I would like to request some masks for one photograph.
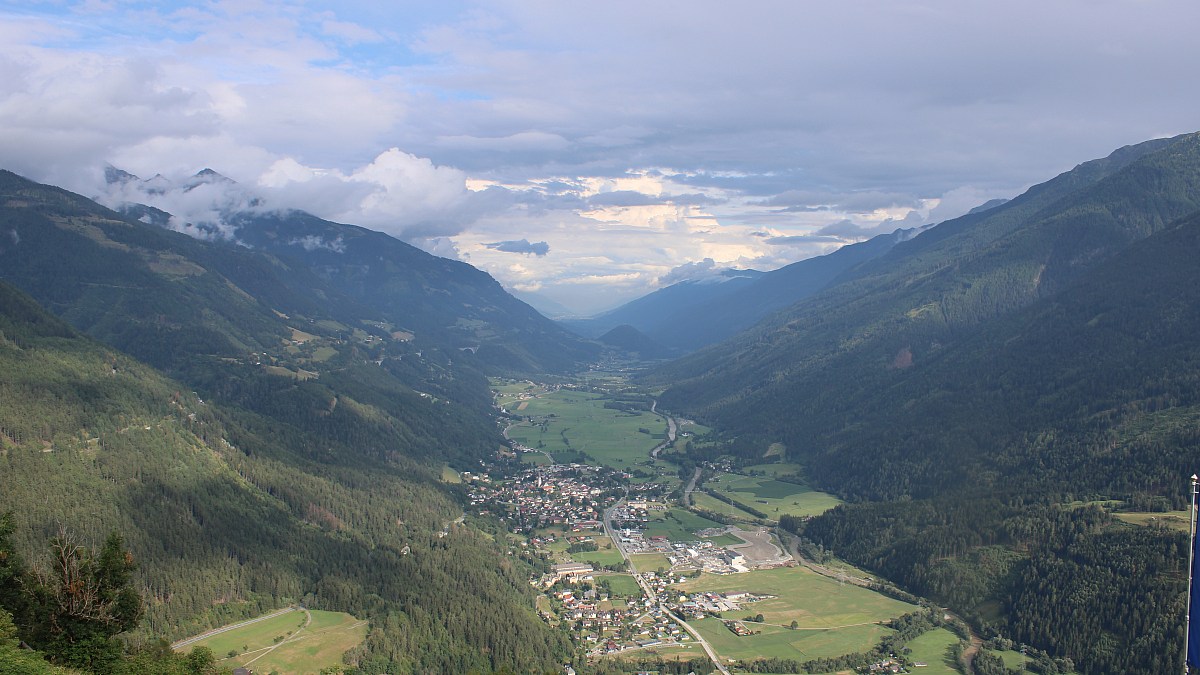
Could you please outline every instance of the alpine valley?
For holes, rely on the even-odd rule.
[[[515,380],[601,391],[578,375],[619,381],[622,397],[606,409],[669,415],[654,459],[620,474],[622,497],[655,482],[682,508],[712,518],[692,497],[723,471],[774,464],[799,467],[779,482],[805,483],[842,503],[814,516],[777,515],[725,496],[724,504],[791,541],[816,563],[841,559],[877,578],[890,594],[966,624],[960,672],[1004,673],[1005,664],[978,647],[1031,646],[1040,673],[1167,673],[1181,667],[1189,537],[1157,515],[1186,508],[1200,442],[1200,133],[1124,147],[1001,202],[934,226],[890,233],[770,272],[730,271],[716,281],[684,281],[593,319],[553,323],[468,264],[435,257],[385,234],[295,211],[254,208],[223,216],[231,234],[196,227],[174,232],[172,215],[137,203],[110,210],[82,196],[0,171],[0,515],[0,621],[0,656],[58,673],[53,663],[99,672],[207,672],[159,645],[287,606],[344,612],[369,622],[365,639],[344,655],[345,673],[565,672],[645,671],[646,661],[595,661],[570,625],[548,622],[531,581],[550,571],[549,559],[514,543],[501,519],[480,509],[454,477],[498,465],[497,482],[525,467],[507,428],[534,415],[498,409],[492,388]],[[128,579],[142,599],[142,617],[104,635],[64,644],[62,627],[39,617],[50,604],[30,569],[63,526],[97,540],[119,532],[83,569]],[[739,658],[733,672],[850,672],[859,662],[764,658]],[[729,662],[699,657],[656,662],[659,672],[709,672]],[[589,461],[562,430],[561,440],[581,464]],[[706,430],[678,436],[681,418]],[[17,637],[51,660],[11,646]],[[142,180],[110,169],[110,182]],[[195,181],[227,180],[206,170]]]

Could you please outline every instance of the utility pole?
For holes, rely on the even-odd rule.
[[[1191,604],[1192,598],[1193,570],[1195,563],[1195,547],[1197,512],[1196,507],[1199,477],[1195,473],[1191,477],[1191,503],[1189,517],[1190,530],[1189,545],[1188,580],[1188,603],[1185,615],[1184,675],[1188,675],[1190,671],[1189,661],[1191,648],[1190,641]]]

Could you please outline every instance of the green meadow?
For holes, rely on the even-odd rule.
[[[640,598],[642,594],[641,588],[631,575],[625,574],[607,574],[596,576],[596,581],[606,581],[614,596]]]
[[[644,528],[645,537],[665,536],[672,542],[695,541],[701,539],[695,532],[703,529],[724,527],[723,525],[682,508],[671,508],[664,512],[655,512]]]
[[[740,620],[748,616],[763,614],[764,623],[746,622],[746,626],[759,634],[742,637],[735,635],[718,618],[708,618],[690,623],[710,641],[721,656],[740,660],[774,656],[801,660],[837,656],[869,650],[890,630],[879,623],[914,610],[913,606],[860,587],[842,584],[801,567],[766,570],[724,576],[704,575],[674,587],[684,591],[747,592],[774,597],[743,604],[740,610],[725,612],[723,619]],[[794,620],[798,629],[789,628]]]
[[[756,516],[734,505],[726,503],[704,492],[696,491],[691,494],[692,501],[695,507],[740,520],[749,521],[756,519]]]
[[[1144,526],[1158,525],[1185,532],[1189,531],[1190,527],[1188,510],[1182,511],[1156,512],[1119,512],[1112,514],[1118,519],[1128,523]]]
[[[558,462],[580,461],[584,454],[595,463],[626,470],[648,461],[650,450],[664,438],[666,426],[662,419],[648,412],[630,412],[603,407],[609,399],[601,394],[563,389],[544,393],[513,406],[509,403],[505,406],[511,411],[531,419],[509,427],[509,437],[522,445],[552,454]]]
[[[589,563],[597,567],[601,567],[620,564],[623,560],[621,553],[614,547],[604,548],[602,544],[601,549],[593,552],[582,552],[569,554],[573,561],[583,563]]]
[[[313,610],[305,610],[287,613],[216,635],[185,647],[204,646],[212,650],[220,666],[230,668],[242,666],[250,668],[255,672],[276,672],[294,674],[318,673],[324,668],[341,665],[342,654],[364,641],[367,631],[367,623],[344,613]],[[236,652],[236,656],[228,657],[229,652]]]
[[[640,554],[630,554],[629,557],[631,563],[636,571],[641,572],[657,571],[660,568],[667,570],[671,567],[670,562],[665,555],[654,553],[642,553]]]
[[[747,592],[774,597],[746,604],[743,612],[735,613],[735,619],[748,614],[762,613],[766,623],[788,626],[794,620],[800,629],[838,629],[889,620],[915,610],[915,606],[889,598],[873,591],[850,584],[843,584],[802,567],[791,567],[720,576],[706,574],[675,586],[684,591]]]
[[[914,663],[925,663],[918,671],[924,675],[957,675],[961,672],[956,662],[951,655],[951,648],[960,641],[958,636],[943,627],[926,632],[905,645],[911,650],[909,657]]]
[[[712,617],[689,622],[713,647],[721,657],[739,660],[751,660],[761,657],[773,657],[802,660],[836,656],[867,651],[874,647],[890,629],[874,624],[859,625],[833,630],[794,630],[781,626],[761,625],[746,621],[745,627],[760,633],[754,635],[738,637],[725,626],[722,619]]]
[[[785,514],[796,516],[817,515],[839,504],[840,500],[829,494],[817,491],[806,485],[778,480],[770,476],[753,476],[737,474],[722,474],[719,480],[705,482],[705,487],[713,489],[739,502],[743,503],[767,514],[772,519],[776,519]]]

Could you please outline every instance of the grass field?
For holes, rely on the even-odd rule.
[[[895,600],[869,590],[849,584],[842,584],[802,567],[753,571],[747,573],[722,576],[705,575],[676,586],[686,592],[704,591],[733,592],[742,591],[775,597],[747,604],[743,608],[746,614],[763,613],[766,623],[788,625],[795,619],[801,629],[837,628],[887,620],[915,610],[915,606]]]
[[[1190,528],[1188,520],[1188,511],[1175,511],[1155,513],[1147,512],[1120,512],[1112,514],[1117,518],[1125,522],[1137,525],[1148,526],[1154,524],[1162,525],[1179,531],[1188,532]]]
[[[606,574],[596,576],[597,583],[602,580],[607,582],[611,591],[614,596],[625,597],[641,597],[642,593],[641,589],[633,577],[627,574]]]
[[[1006,668],[1021,674],[1032,673],[1031,671],[1021,669],[1023,665],[1027,659],[1017,650],[1006,650],[1002,651],[992,650],[988,650],[992,653],[1001,657],[1004,662]]]
[[[706,493],[698,491],[694,491],[691,496],[696,507],[741,520],[750,521],[757,517],[733,505],[725,503]]]
[[[670,562],[665,555],[654,553],[649,554],[631,554],[629,558],[636,571],[641,572],[655,571],[660,568],[667,569],[671,568]]]
[[[603,407],[607,399],[599,394],[568,390],[543,393],[527,401],[528,405],[520,413],[533,419],[509,428],[509,437],[528,447],[552,453],[558,461],[569,461],[578,452],[586,453],[598,463],[627,470],[648,459],[649,451],[661,441],[657,437],[665,434],[665,424],[662,419],[647,412],[633,413]]]
[[[621,563],[623,560],[622,554],[614,548],[602,549],[592,552],[584,552],[569,554],[574,561],[584,563],[589,563],[597,567],[602,567],[608,565],[615,565]]]
[[[752,660],[759,657],[774,657],[804,660],[826,657],[832,657],[866,651],[875,646],[890,629],[874,624],[859,625],[833,630],[794,630],[779,626],[763,625],[747,622],[745,627],[762,632],[755,635],[742,637],[736,636],[723,624],[721,619],[711,617],[689,622],[713,647],[721,657],[742,660]]]
[[[718,481],[708,481],[706,486],[765,513],[772,519],[776,519],[785,514],[796,516],[817,515],[841,503],[836,497],[813,489],[807,486],[789,482],[780,481],[768,476],[750,476],[735,474],[723,474]]]
[[[959,641],[958,637],[948,629],[941,628],[928,631],[906,645],[911,651],[909,658],[913,661],[927,664],[918,671],[924,675],[956,675],[960,673],[957,664],[950,655],[950,648]]]
[[[344,613],[308,610],[291,612],[208,638],[187,647],[189,651],[194,646],[207,646],[216,655],[220,666],[231,668],[242,666],[250,667],[256,672],[268,673],[274,671],[292,674],[318,673],[323,668],[340,665],[343,653],[364,641],[367,631],[367,623]],[[236,651],[238,656],[228,657],[230,651]]]
[[[644,532],[646,537],[659,536],[666,536],[669,540],[675,542],[694,541],[701,539],[694,533],[702,529],[723,527],[723,525],[681,508],[672,508],[664,512],[660,512],[662,520],[657,522],[652,518],[650,522],[645,525]]]

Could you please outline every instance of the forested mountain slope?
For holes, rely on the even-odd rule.
[[[149,606],[139,635],[177,637],[292,601],[350,612],[373,621],[367,643],[353,657],[379,671],[390,661],[399,672],[448,672],[551,664],[568,652],[564,641],[535,616],[523,566],[502,554],[489,539],[468,526],[449,526],[447,537],[438,534],[462,512],[453,497],[440,487],[433,467],[391,452],[381,456],[361,452],[359,439],[316,438],[268,417],[202,399],[143,364],[83,337],[11,287],[0,282],[0,511],[12,511],[26,558],[34,559],[61,523],[95,540],[114,529],[122,534],[138,562],[137,581]]]
[[[1117,152],[1107,160],[1084,165],[993,210],[941,224],[849,274],[840,283],[773,316],[738,337],[662,368],[657,379],[673,385],[662,400],[677,409],[697,412],[731,430],[783,441],[797,449],[812,441],[811,430],[798,427],[829,412],[819,406],[840,406],[831,389],[872,390],[887,386],[993,319],[1054,294],[1092,267],[1172,221],[1200,209],[1200,137],[1191,134],[1166,143],[1158,141]]]
[[[260,413],[313,436],[308,444],[314,456],[333,461],[321,438],[353,443],[357,454],[397,454],[449,460],[463,466],[494,450],[499,439],[490,418],[490,398],[479,360],[471,352],[442,346],[435,340],[408,332],[381,312],[338,291],[300,263],[240,247],[210,243],[123,217],[79,196],[2,173],[0,185],[0,276],[30,293],[46,307],[90,335],[170,373],[207,398]]]
[[[572,369],[598,355],[599,346],[578,338],[505,291],[491,276],[465,263],[434,256],[384,233],[325,220],[299,210],[268,210],[251,197],[247,208],[220,213],[223,229],[204,223],[189,224],[189,230],[205,235],[224,256],[248,249],[263,253],[288,270],[276,274],[279,282],[294,291],[326,304],[351,300],[424,344],[449,349],[470,350],[484,367],[494,372],[521,373],[554,372]],[[124,204],[122,211],[132,217],[167,227],[172,215],[140,204]],[[206,169],[175,190],[206,183],[224,185],[230,190],[241,190],[235,182]],[[127,183],[139,181],[136,176],[109,168],[110,181]]]
[[[815,542],[970,616],[978,626],[1073,659],[1084,673],[1167,672],[1179,666],[1187,537],[1164,529],[1123,526],[1089,502],[1116,499],[1141,510],[1182,506],[1200,447],[1200,290],[1200,137],[1190,135],[1122,150],[1103,162],[1086,164],[997,209],[941,225],[856,270],[838,285],[785,311],[740,337],[664,370],[694,376],[660,399],[675,410],[697,411],[738,434],[736,445],[743,454],[760,457],[768,442],[785,442],[789,460],[804,462],[813,481],[853,501],[805,524],[786,523]]]
[[[805,535],[922,593],[941,599],[1004,634],[1074,659],[1088,673],[1167,672],[1174,669],[1180,650],[1187,556],[1186,533],[1119,525],[1102,512],[1070,504],[1117,499],[1139,510],[1184,506],[1186,482],[1200,456],[1200,312],[1200,217],[1198,213],[1128,248],[1057,295],[994,323],[988,330],[951,348],[889,388],[846,402],[863,414],[828,422],[841,429],[822,436],[828,451],[811,455],[813,474],[861,493],[900,491],[916,500],[867,502],[841,507],[805,525]]]

